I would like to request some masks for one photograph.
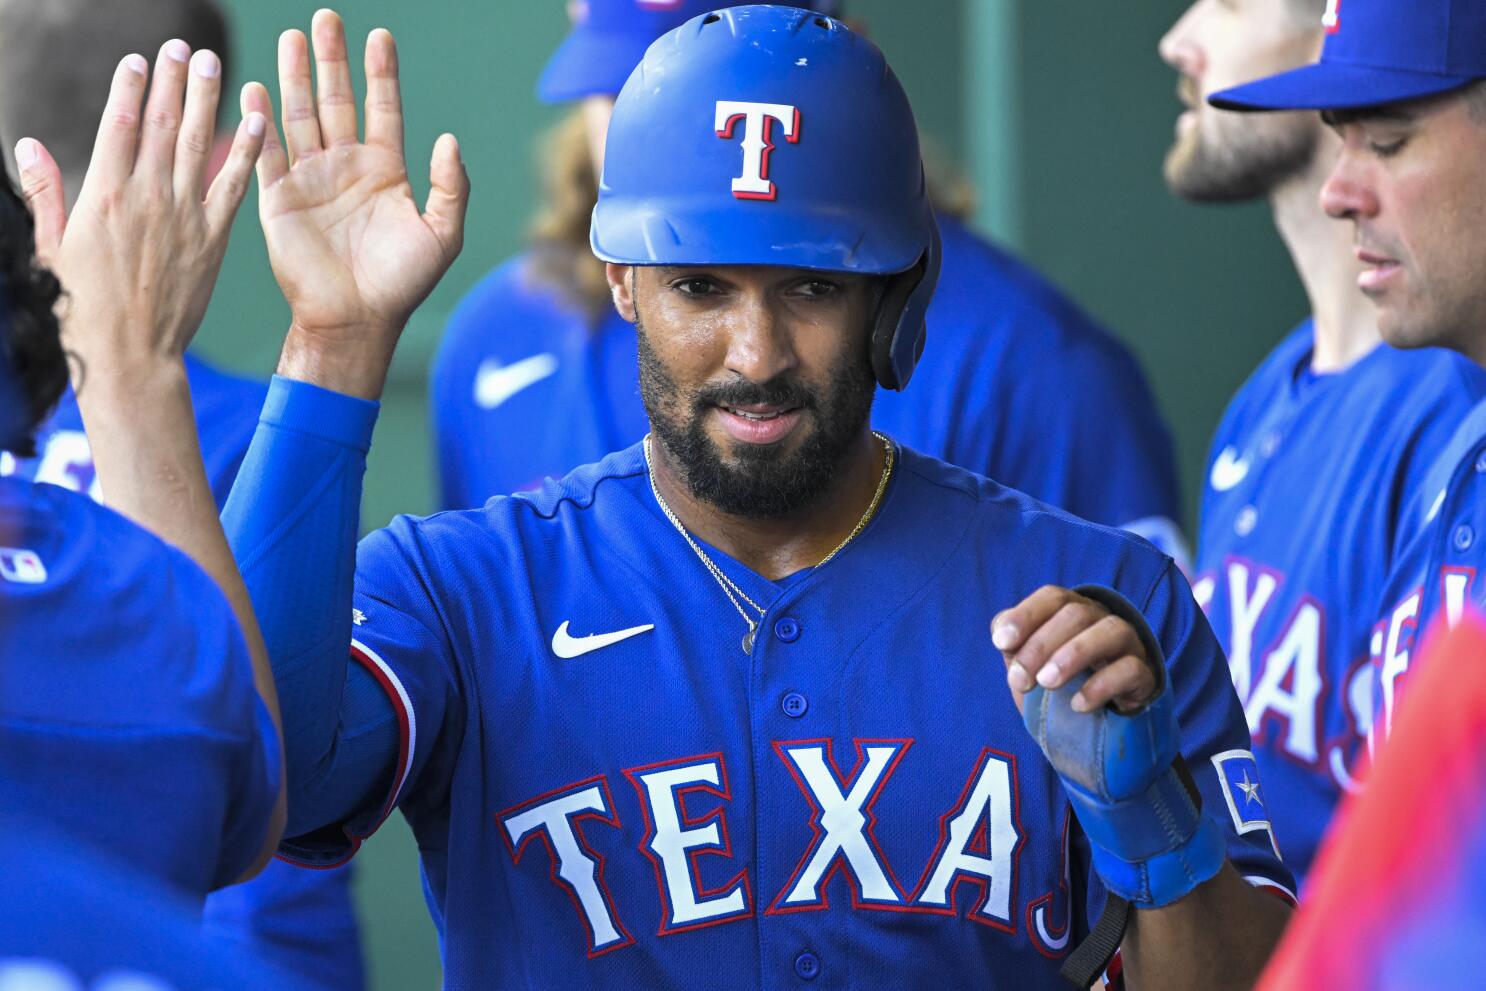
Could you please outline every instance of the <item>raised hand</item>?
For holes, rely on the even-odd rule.
[[[182,40],[167,41],[159,53],[147,104],[141,109],[149,79],[149,65],[139,54],[126,57],[116,70],[86,178],[69,219],[58,164],[40,143],[26,137],[15,147],[23,189],[35,217],[38,255],[56,272],[66,292],[62,327],[67,346],[95,373],[139,374],[141,364],[176,365],[201,323],[223,261],[231,225],[242,202],[268,122],[262,115],[249,115],[240,126],[227,163],[203,196],[221,83],[221,61],[209,50],[193,54]]]
[[[432,189],[422,212],[414,201],[403,152],[403,121],[396,48],[390,32],[379,29],[368,35],[365,58],[367,80],[365,140],[360,140],[343,25],[336,13],[321,9],[312,21],[318,92],[312,92],[309,47],[302,31],[285,31],[278,46],[284,142],[271,127],[259,163],[260,213],[273,269],[294,317],[280,370],[287,375],[368,399],[379,396],[396,341],[412,312],[426,298],[461,250],[469,184],[454,136],[445,134],[435,144],[430,171]],[[243,90],[243,111],[273,116],[267,89],[254,83]]]

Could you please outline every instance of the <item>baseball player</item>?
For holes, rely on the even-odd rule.
[[[117,434],[104,416],[111,394],[127,408],[130,380],[146,363],[115,332],[174,334],[209,293],[227,239],[225,225],[237,208],[262,137],[242,128],[211,198],[188,197],[181,210],[145,217],[141,201],[158,202],[160,160],[173,158],[174,136],[138,124],[149,63],[135,54],[119,65],[110,108],[79,207],[68,225],[55,164],[38,144],[29,142],[50,169],[27,173],[26,189],[38,206],[36,226],[7,178],[0,193],[0,397],[0,449],[28,455],[36,428],[65,388],[70,360],[85,378],[79,395],[90,426],[102,432],[98,463],[154,484],[154,494],[138,500],[124,484],[112,504],[148,524],[167,516],[194,529],[172,548],[118,513],[61,487],[0,477],[0,810],[22,810],[88,842],[198,905],[210,890],[253,876],[272,855],[284,822],[284,785],[272,678],[253,616],[211,503],[182,374],[152,381],[175,401],[128,412],[141,436]],[[149,108],[154,120],[180,113],[188,68],[178,40],[162,49]],[[194,138],[207,126],[215,103],[214,55],[200,52],[192,63],[197,80],[188,128]],[[99,231],[98,215],[111,215],[132,248],[142,240],[163,250],[124,258]],[[170,450],[188,453],[192,469],[172,476],[153,473]],[[152,413],[182,416],[170,437],[155,433]],[[203,160],[183,152],[180,176],[200,179]],[[54,309],[65,285],[66,327],[59,328]],[[100,370],[113,362],[120,373],[112,381]],[[128,165],[134,176],[120,187],[118,173]],[[5,902],[17,896],[7,872]]]
[[[0,987],[8,991],[258,991],[265,989],[300,991],[307,987],[292,976],[201,934],[200,908],[135,865],[106,856],[91,845],[95,835],[63,834],[51,823],[10,806],[0,813],[0,860],[4,863],[5,896],[0,898]]]
[[[228,54],[232,48],[228,22],[215,0],[0,0],[0,134],[36,137],[57,158],[70,208],[81,188],[113,65],[130,51],[154,51],[166,39],[181,38],[193,48]],[[338,991],[354,991],[363,985],[360,945],[356,937],[348,871],[307,872],[275,860],[252,883],[212,896],[206,910],[207,922],[226,937],[243,939],[258,953],[276,955],[284,969],[318,975]],[[218,507],[224,502],[253,433],[266,393],[266,385],[222,372],[190,352],[185,367],[207,475]],[[0,453],[0,473],[51,483],[100,498],[93,459],[75,394],[69,389],[39,432],[35,458]],[[212,142],[207,174],[213,176],[230,149],[232,135],[222,113]],[[224,58],[219,69],[222,80],[232,78],[232,65]]]
[[[601,267],[588,248],[588,225],[604,161],[604,135],[615,95],[654,38],[719,4],[714,0],[653,4],[636,0],[594,0],[577,6],[573,31],[547,63],[536,92],[547,103],[574,102],[572,116],[547,159],[548,202],[531,248],[496,269],[472,290],[452,316],[432,374],[432,401],[444,506],[476,507],[493,495],[526,489],[637,441],[649,427],[635,382],[637,335],[612,307]],[[1131,529],[1184,562],[1186,545],[1175,522],[1181,515],[1171,442],[1140,369],[1130,352],[1022,262],[973,233],[962,220],[938,209],[943,247],[941,280],[928,316],[933,343],[925,352],[920,384],[909,390],[882,389],[873,408],[873,425],[916,449],[966,467],[1095,522]]]
[[[1358,0],[1334,12],[1321,62],[1290,75],[1263,80],[1219,96],[1243,108],[1295,107],[1319,110],[1341,137],[1342,152],[1322,192],[1322,204],[1355,238],[1357,255],[1365,267],[1357,283],[1377,311],[1381,333],[1397,347],[1443,346],[1470,357],[1478,365],[1486,361],[1486,291],[1480,278],[1486,259],[1481,223],[1486,217],[1486,82],[1486,4],[1476,0],[1431,0],[1402,10],[1374,0]],[[1380,737],[1385,734],[1421,633],[1440,620],[1453,626],[1467,609],[1478,609],[1486,590],[1479,580],[1483,510],[1479,477],[1486,469],[1486,405],[1443,423],[1452,434],[1405,515],[1405,529],[1415,537],[1394,563],[1373,641]]]
[[[1161,53],[1181,74],[1180,91],[1188,104],[1165,168],[1169,186],[1183,197],[1208,202],[1267,196],[1314,312],[1269,355],[1232,400],[1215,434],[1201,509],[1195,591],[1227,655],[1266,784],[1278,809],[1276,828],[1287,863],[1303,877],[1340,796],[1355,783],[1358,754],[1372,717],[1369,661],[1378,597],[1418,522],[1403,511],[1459,420],[1486,391],[1482,372],[1459,356],[1437,351],[1400,352],[1381,344],[1375,312],[1356,287],[1363,267],[1352,254],[1349,231],[1323,215],[1316,200],[1341,144],[1314,114],[1241,115],[1203,103],[1211,93],[1259,75],[1307,63],[1323,37],[1321,4],[1282,0],[1233,6],[1199,0],[1163,39]]]
[[[272,262],[295,318],[264,416],[224,515],[262,616],[285,705],[293,809],[285,849],[312,863],[342,859],[397,806],[415,828],[450,987],[927,986],[1056,986],[1058,965],[1092,927],[1105,937],[1097,964],[1119,945],[1133,986],[1242,986],[1253,979],[1288,913],[1262,787],[1221,655],[1176,565],[1142,540],[1078,520],[869,430],[873,385],[913,375],[940,249],[906,97],[877,50],[833,19],[793,8],[744,7],[703,15],[657,41],[616,102],[593,236],[621,314],[637,323],[649,437],[534,493],[417,521],[402,517],[355,549],[354,512],[376,403],[399,332],[459,251],[469,186],[452,135],[435,144],[427,207],[414,205],[403,159],[396,51],[383,30],[368,38],[365,141],[360,141],[340,21],[317,13],[318,113],[304,44],[282,48],[284,142],[270,136],[259,160],[260,210]],[[1090,927],[1106,895],[1129,919]],[[249,114],[270,109],[265,89],[244,91]]]

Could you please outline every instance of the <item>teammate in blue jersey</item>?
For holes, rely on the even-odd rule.
[[[298,991],[306,987],[290,974],[276,971],[201,934],[199,908],[132,863],[103,854],[95,848],[96,834],[68,834],[49,822],[14,808],[0,810],[0,862],[5,880],[5,895],[0,898],[0,987],[10,991],[279,991]]]
[[[1322,3],[1311,0],[1275,0],[1231,6],[1196,2],[1162,40],[1161,55],[1182,74],[1179,91],[1187,107],[1166,164],[1167,184],[1179,195],[1202,203],[1267,198],[1315,314],[1279,343],[1231,401],[1214,437],[1199,525],[1195,590],[1226,652],[1269,792],[1283,812],[1275,818],[1280,845],[1291,868],[1303,877],[1340,797],[1358,774],[1356,758],[1372,717],[1368,661],[1376,604],[1390,570],[1417,524],[1403,509],[1460,418],[1486,391],[1486,377],[1462,358],[1441,352],[1401,352],[1382,345],[1373,308],[1356,289],[1361,266],[1352,255],[1348,230],[1323,214],[1316,200],[1341,143],[1314,114],[1242,115],[1206,105],[1206,96],[1233,84],[1308,62],[1321,40]]]
[[[648,421],[635,383],[636,335],[613,310],[601,266],[588,249],[588,226],[604,158],[603,137],[615,95],[653,38],[718,4],[689,0],[658,8],[632,0],[594,0],[576,7],[578,21],[543,73],[537,92],[546,101],[576,103],[545,154],[546,204],[537,222],[533,247],[490,273],[461,303],[450,320],[432,375],[432,403],[444,507],[476,507],[493,495],[526,489],[640,439]],[[1172,443],[1137,362],[1129,351],[1026,265],[978,236],[940,203],[943,273],[928,318],[933,345],[924,352],[920,384],[908,391],[880,391],[873,413],[873,425],[913,448],[976,471],[1088,519],[1132,530],[1184,560]]]
[[[396,806],[416,830],[450,986],[619,987],[774,986],[815,979],[842,986],[1058,986],[1057,968],[1108,893],[1134,913],[1107,926],[1098,962],[1120,944],[1132,986],[1240,987],[1253,979],[1288,911],[1265,891],[1290,883],[1273,845],[1265,795],[1219,650],[1175,564],[1144,541],[1079,520],[870,431],[874,385],[906,385],[919,355],[940,252],[907,99],[877,50],[834,20],[790,8],[745,7],[702,16],[658,41],[617,101],[592,239],[623,315],[637,323],[649,438],[530,495],[390,526],[355,549],[354,510],[378,396],[401,328],[460,250],[469,186],[451,135],[435,144],[426,209],[414,205],[404,163],[396,52],[386,31],[368,38],[365,141],[359,141],[341,23],[330,11],[315,15],[319,113],[302,38],[282,46],[284,143],[271,130],[259,162],[262,219],[273,265],[295,318],[262,421],[224,515],[266,625],[284,701],[293,798],[287,850],[317,863],[341,859]],[[244,109],[268,111],[268,92],[250,86]],[[350,243],[329,227],[365,223]],[[159,403],[148,375],[139,402]]]
[[[130,51],[152,51],[169,38],[181,38],[193,48],[228,54],[233,49],[227,18],[214,0],[158,0],[106,3],[95,0],[0,0],[0,134],[38,138],[57,160],[69,206],[82,187],[113,65]],[[275,860],[251,883],[212,896],[205,911],[208,922],[227,936],[239,936],[258,951],[278,955],[288,969],[320,975],[338,991],[353,991],[362,986],[360,945],[355,936],[348,871],[308,872]],[[224,501],[255,429],[267,385],[222,372],[197,356],[186,355],[185,369],[207,475],[217,506]],[[39,431],[36,458],[22,459],[0,452],[0,476],[11,474],[99,496],[96,471],[75,394],[69,388],[55,411]],[[210,178],[225,158],[233,135],[220,113],[206,173]],[[224,81],[233,75],[230,54],[219,70]]]
[[[201,565],[115,512],[63,487],[0,477],[0,760],[0,809],[24,811],[89,842],[199,906],[209,891],[254,875],[270,857],[282,830],[284,789],[271,679],[255,686],[255,674],[268,674],[260,639],[255,656],[232,608],[247,600],[238,577],[234,604],[202,566],[232,567],[197,454],[194,476],[182,476],[171,495],[205,500],[206,506],[176,506],[177,514],[215,530],[216,553],[201,539],[182,542]],[[106,328],[172,324],[177,297],[150,296],[158,274],[147,266],[139,274],[143,284],[118,283],[85,221],[65,249],[58,242],[63,213],[53,171],[46,179],[32,171],[26,190],[42,204],[34,238],[65,282],[37,264],[31,216],[7,178],[0,192],[0,449],[25,456],[34,450],[34,432],[67,383],[69,357],[94,370],[105,353]],[[161,56],[158,106],[186,79],[177,46]],[[256,148],[245,132],[234,151],[233,176],[242,183]],[[118,71],[141,97],[148,63],[133,55]],[[69,299],[66,355],[55,310],[64,287]],[[134,445],[126,441],[108,453],[116,460],[133,457]],[[189,297],[197,270],[172,286]],[[188,403],[183,445],[195,449]],[[118,505],[138,512],[143,504],[123,494]],[[213,209],[235,210],[235,203],[218,196]],[[148,225],[130,225],[134,233],[158,234]],[[209,265],[203,277],[207,293],[215,272]],[[83,386],[85,403],[94,399],[94,387]],[[148,474],[153,463],[142,458],[137,468]],[[16,896],[7,872],[7,901]],[[168,252],[155,264],[174,265]]]
[[[1355,237],[1358,258],[1366,265],[1357,285],[1376,308],[1382,336],[1398,347],[1444,346],[1486,366],[1486,238],[1481,235],[1486,213],[1486,2],[1429,0],[1403,8],[1373,0],[1357,0],[1343,10],[1331,5],[1328,39],[1319,64],[1220,94],[1225,102],[1246,109],[1298,108],[1319,111],[1341,137],[1343,149],[1322,191],[1322,206]],[[1402,683],[1424,631],[1442,622],[1451,625],[1486,598],[1486,583],[1478,578],[1486,523],[1486,406],[1478,406],[1466,416],[1455,410],[1438,426],[1450,439],[1417,492],[1403,523],[1413,539],[1393,562],[1393,573],[1382,596],[1372,652],[1377,678],[1374,702],[1381,712],[1380,735],[1385,734]]]

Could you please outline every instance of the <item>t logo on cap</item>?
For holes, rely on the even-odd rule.
[[[798,143],[801,127],[801,116],[798,107],[780,104],[719,100],[716,104],[714,127],[719,138],[733,139],[736,123],[744,120],[744,135],[742,145],[744,153],[743,174],[732,181],[731,188],[736,198],[772,201],[777,198],[777,187],[769,178],[769,163],[774,146],[772,142],[772,126],[776,121],[785,128],[785,138],[790,143]]]
[[[1322,24],[1328,34],[1335,34],[1340,30],[1339,11],[1341,0],[1328,0],[1327,7],[1322,19]]]

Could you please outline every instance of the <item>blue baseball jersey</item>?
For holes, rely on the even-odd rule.
[[[975,471],[1092,521],[1133,530],[1180,557],[1179,499],[1171,440],[1138,364],[1129,352],[1031,269],[953,220],[941,218],[944,252],[943,270],[928,316],[927,346],[908,390],[878,393],[873,424],[907,445]],[[525,490],[639,440],[649,428],[637,385],[635,329],[610,309],[595,323],[532,275],[529,256],[521,256],[496,270],[473,289],[451,317],[432,375],[432,398],[443,501],[446,508],[476,507],[493,495]]]
[[[1373,727],[1375,740],[1385,739],[1391,727],[1393,713],[1406,676],[1426,634],[1441,627],[1454,627],[1467,611],[1486,615],[1486,578],[1481,578],[1486,550],[1486,406],[1483,402],[1465,417],[1428,475],[1409,511],[1408,521],[1415,534],[1399,556],[1381,598],[1382,612],[1372,638],[1373,701],[1378,718]]]
[[[990,617],[1046,583],[1110,585],[1142,610],[1166,654],[1188,761],[1236,868],[1254,883],[1285,891],[1293,884],[1272,843],[1268,808],[1221,652],[1176,565],[1142,540],[1076,519],[968,472],[903,448],[878,514],[830,563],[770,582],[712,547],[710,557],[765,612],[751,653],[741,643],[746,624],[655,500],[638,444],[533,492],[423,519],[401,517],[361,542],[356,563],[351,660],[380,684],[394,713],[384,791],[342,822],[343,841],[322,829],[292,845],[302,859],[334,863],[399,805],[419,840],[428,900],[442,938],[448,987],[671,988],[727,981],[732,986],[793,987],[803,978],[823,987],[1061,987],[1058,967],[1104,901],[1061,784],[1021,721],[987,630]],[[266,418],[262,431],[280,429],[280,471],[304,471],[296,452],[314,423]]]
[[[324,872],[308,872],[273,863],[254,881],[209,897],[205,911],[206,923],[225,938],[239,938],[259,952],[281,958],[286,968],[297,972],[334,975],[335,980],[326,984],[339,989],[361,988],[361,958],[349,886],[349,869]],[[207,476],[218,505],[224,503],[256,427],[267,389],[265,384],[223,372],[189,353],[185,363]],[[76,397],[70,389],[38,433],[37,457],[23,460],[0,452],[0,476],[12,475],[59,486],[99,498],[97,478]]]
[[[0,812],[0,876],[4,876],[4,894],[0,898],[0,987],[12,991],[209,991],[295,991],[303,987],[292,975],[277,972],[202,935],[198,906],[131,863],[113,858],[91,846],[95,834],[67,835],[50,823],[12,808]]]
[[[189,353],[185,363],[207,477],[218,505],[223,505],[253,434],[266,393],[266,385],[223,372]],[[69,388],[58,406],[37,434],[37,458],[19,460],[8,453],[0,453],[0,477],[11,475],[56,485],[98,498],[97,476],[74,392]]]
[[[253,685],[250,656],[228,601],[210,578],[188,558],[119,515],[74,492],[17,479],[0,479],[0,695],[0,809],[24,809],[70,834],[85,835],[104,850],[197,900],[238,878],[259,855],[280,785],[277,732]]]
[[[1465,412],[1486,393],[1486,375],[1460,356],[1441,351],[1402,352],[1382,345],[1341,373],[1317,375],[1311,369],[1314,330],[1307,321],[1277,347],[1236,395],[1217,430],[1202,502],[1195,590],[1226,653],[1276,814],[1276,828],[1288,864],[1303,878],[1342,792],[1355,786],[1356,759],[1372,719],[1370,640],[1384,583],[1414,529],[1403,511]]]

